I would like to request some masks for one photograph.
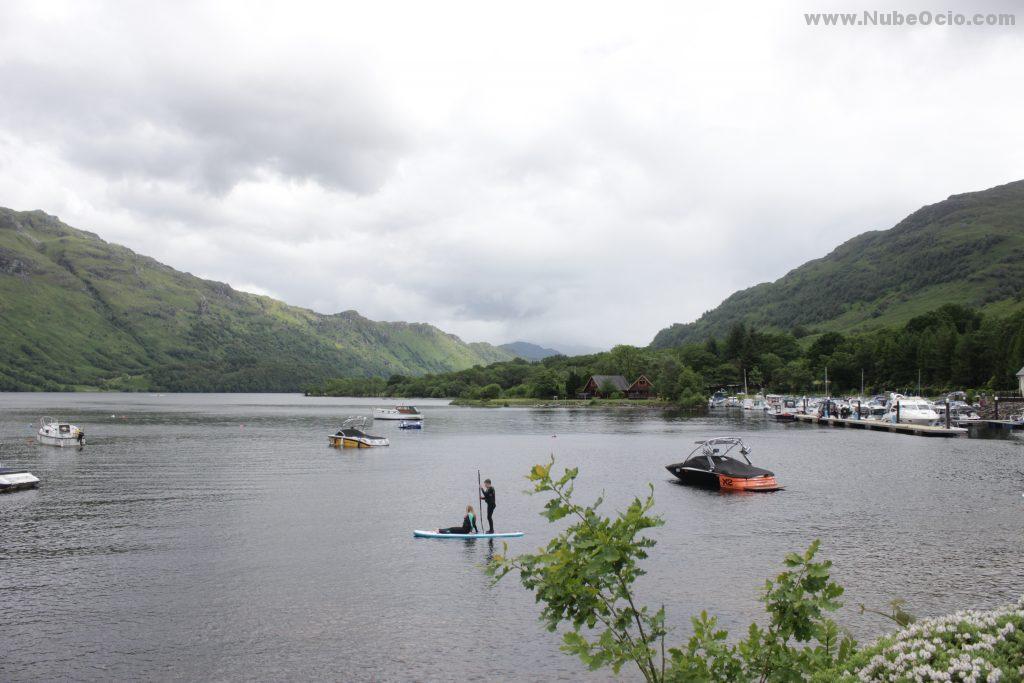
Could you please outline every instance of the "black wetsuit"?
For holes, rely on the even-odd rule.
[[[471,515],[467,514],[464,518],[463,523],[461,527],[452,527],[438,530],[438,533],[447,534],[468,534],[471,532],[478,533],[476,524],[475,515]]]
[[[482,496],[486,505],[488,526],[489,528],[487,533],[492,534],[494,533],[493,512],[496,506],[496,496],[494,487],[490,487],[489,489],[481,489]]]

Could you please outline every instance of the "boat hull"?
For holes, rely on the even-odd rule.
[[[43,445],[59,447],[72,447],[78,445],[77,437],[60,437],[38,434],[36,436],[36,440],[38,444]]]
[[[345,448],[371,448],[388,446],[390,442],[386,439],[367,439],[343,436],[329,436],[329,443],[332,447]]]
[[[29,472],[18,470],[14,470],[0,469],[0,493],[5,493],[37,487],[40,480]]]
[[[781,490],[774,476],[769,476],[750,478],[743,478],[729,477],[725,475],[717,475],[719,480],[719,490],[732,492],[747,491],[768,492]]]
[[[782,490],[783,487],[779,486],[774,476],[763,476],[750,478],[730,476],[708,471],[703,471],[686,468],[680,468],[675,470],[669,469],[679,482],[685,485],[714,490],[733,492],[749,491],[754,492],[768,492]]]

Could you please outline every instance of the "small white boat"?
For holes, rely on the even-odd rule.
[[[422,429],[422,420],[415,421],[407,421],[403,420],[399,425],[399,429],[408,430],[418,430]]]
[[[38,486],[40,480],[31,473],[25,470],[10,468],[0,467],[0,493],[5,493],[23,489],[34,488]]]
[[[341,428],[334,434],[328,436],[329,443],[332,447],[349,448],[365,448],[389,446],[391,442],[387,438],[368,434],[364,432],[368,419],[364,417],[353,417],[345,420]]]
[[[85,432],[73,424],[58,421],[51,417],[46,416],[39,419],[40,426],[37,433],[36,439],[39,444],[61,447],[82,446],[85,442]]]
[[[374,419],[385,420],[422,420],[423,416],[417,408],[413,406],[397,406],[393,408],[373,408],[373,415]]]

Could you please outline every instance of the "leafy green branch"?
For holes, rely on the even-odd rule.
[[[616,673],[632,662],[647,681],[794,681],[843,664],[855,652],[856,644],[826,615],[838,609],[843,589],[830,578],[831,561],[814,561],[820,545],[816,540],[803,554],[791,553],[783,560],[787,569],[766,583],[761,598],[769,618],[766,627],[751,623],[745,638],[730,644],[728,631],[718,628],[716,617],[704,613],[691,619],[693,634],[684,646],[668,648],[665,607],[654,610],[638,604],[632,585],[645,573],[640,565],[656,542],[643,533],[665,522],[653,513],[653,486],[645,498],[634,498],[626,508],[611,518],[598,513],[602,498],[587,506],[572,500],[578,468],[566,469],[557,479],[552,473],[554,458],[547,464],[534,466],[529,475],[535,493],[549,496],[542,513],[551,523],[568,518],[572,522],[540,551],[511,557],[504,553],[495,556],[487,569],[496,582],[516,571],[523,586],[534,593],[542,608],[541,619],[552,633],[566,623],[571,629],[563,634],[563,650],[578,657],[593,670],[608,666]]]

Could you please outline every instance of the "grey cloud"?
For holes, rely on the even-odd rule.
[[[185,77],[159,72],[114,75],[64,66],[7,61],[0,68],[0,80],[5,86],[4,107],[0,108],[0,125],[21,130],[30,128],[39,143],[56,146],[71,162],[114,179],[173,180],[212,194],[224,194],[241,181],[256,178],[262,173],[277,174],[293,181],[313,181],[330,188],[360,194],[373,193],[385,182],[401,155],[408,152],[411,144],[396,115],[359,79],[333,79],[328,83],[311,84],[286,73],[258,77],[253,74]]]

